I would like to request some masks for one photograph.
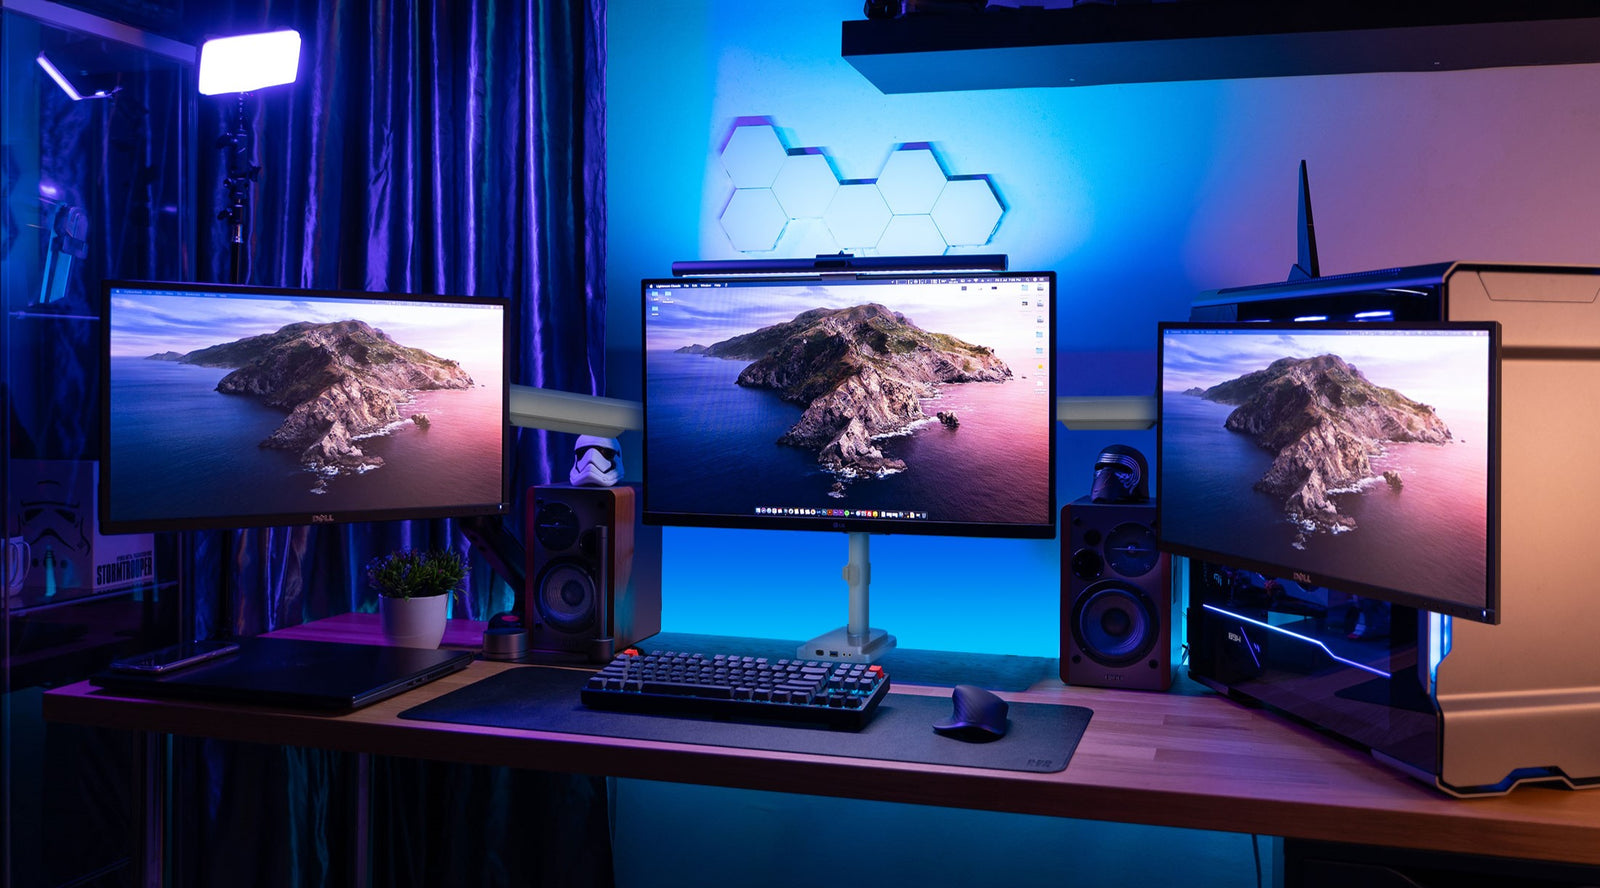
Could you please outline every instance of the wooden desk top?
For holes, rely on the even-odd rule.
[[[1524,786],[1503,797],[1454,800],[1375,761],[1366,754],[1272,712],[1245,707],[1216,695],[1192,696],[1065,686],[1050,680],[1008,699],[1087,706],[1095,713],[1066,770],[1046,774],[918,764],[424,722],[397,718],[400,712],[515,665],[478,660],[465,670],[344,716],[328,716],[267,708],[115,696],[83,682],[46,692],[42,712],[48,720],[111,728],[545,770],[1123,822],[1600,865],[1600,792]],[[281,631],[278,636],[372,642],[372,616],[358,613]],[[446,644],[476,645],[483,625],[462,622],[447,633]],[[896,685],[894,693],[948,696],[949,689]]]

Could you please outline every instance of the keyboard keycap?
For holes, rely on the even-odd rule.
[[[724,654],[704,654],[693,652],[641,652],[631,649],[618,656],[588,681],[580,692],[583,704],[592,708],[649,713],[671,716],[710,716],[744,720],[807,723],[856,731],[867,725],[889,688],[889,678],[881,667]]]

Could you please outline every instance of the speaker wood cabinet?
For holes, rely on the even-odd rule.
[[[1157,548],[1154,503],[1095,503],[1084,497],[1062,508],[1062,603],[1061,678],[1066,684],[1146,690],[1166,690],[1172,685],[1177,636],[1173,631],[1174,606],[1170,556]]]
[[[601,663],[610,660],[614,652],[657,633],[660,627],[660,586],[640,583],[634,570],[636,510],[634,489],[624,486],[608,488],[547,485],[534,487],[528,495],[527,545],[528,559],[526,609],[529,654],[568,654]]]

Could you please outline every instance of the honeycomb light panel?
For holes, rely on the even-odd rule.
[[[788,156],[787,152],[773,125],[742,125],[735,129],[721,155],[722,163],[736,189],[767,188],[773,185],[774,181]]]
[[[771,188],[737,189],[719,218],[724,231],[733,247],[740,252],[761,252],[773,250],[790,219],[778,202]]]
[[[787,155],[771,186],[780,204],[791,219],[821,217],[838,190],[839,182],[826,156],[818,152]]]
[[[878,252],[883,255],[904,256],[941,255],[946,251],[947,245],[940,231],[929,214],[897,214],[892,217],[877,245]]]
[[[295,82],[297,76],[301,39],[296,30],[286,30],[211,39],[202,44],[199,62],[198,91],[204,95],[251,92],[262,88]]]
[[[930,148],[898,149],[889,156],[877,180],[877,185],[891,211],[896,214],[928,214],[946,184],[946,175]]]
[[[824,221],[842,248],[847,249],[872,248],[876,246],[891,218],[892,214],[881,193],[873,182],[841,184],[824,214]]]
[[[953,248],[989,244],[1006,210],[988,175],[948,176],[935,148],[928,142],[901,143],[890,152],[876,179],[839,180],[834,159],[822,148],[787,148],[777,126],[767,117],[747,117],[748,123],[736,125],[716,156],[733,184],[733,194],[717,218],[731,244],[740,252],[807,256],[870,250],[880,255],[939,255]]]
[[[994,234],[1004,210],[987,178],[949,179],[932,208],[931,216],[947,243],[952,246],[974,246],[986,244]]]

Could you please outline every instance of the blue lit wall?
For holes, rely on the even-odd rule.
[[[899,146],[927,144],[950,175],[986,175],[1005,208],[985,252],[1008,253],[1013,268],[1050,268],[1059,273],[1057,364],[1065,394],[1148,394],[1154,390],[1154,323],[1185,318],[1190,300],[1200,290],[1283,279],[1295,258],[1295,175],[1301,158],[1310,164],[1323,273],[1332,274],[1451,259],[1600,264],[1600,91],[1598,66],[883,96],[840,57],[840,22],[861,17],[860,0],[770,2],[613,0],[608,7],[608,373],[612,395],[639,397],[639,278],[668,274],[673,260],[746,257],[719,224],[735,186],[718,154],[739,122],[770,122],[787,148],[824,153],[839,179],[873,179]],[[1254,883],[1251,837],[617,781],[619,883],[704,884],[708,876],[739,884],[809,885],[857,872],[900,884],[1225,885]],[[874,541],[873,623],[893,630],[905,646],[1057,656],[1059,641],[1059,544],[901,537]],[[844,620],[843,538],[816,534],[667,530],[663,626],[669,630],[794,638],[837,626]],[[824,858],[774,867],[782,825],[828,823],[815,845],[848,847],[856,822],[891,829],[894,853]],[[1098,448],[1119,441],[1154,454],[1154,434],[1061,432],[1058,477],[1062,503],[1086,493]],[[693,832],[656,833],[658,822],[701,818],[709,810],[739,827],[710,846]],[[775,240],[771,255],[801,255],[820,239],[813,219]]]
[[[928,146],[950,176],[984,176],[1005,209],[988,243],[951,250],[1008,253],[1012,269],[1047,268],[1058,271],[1059,372],[1065,394],[1147,394],[1154,390],[1154,323],[1185,318],[1190,298],[1203,289],[1281,279],[1295,259],[1295,175],[1300,159],[1309,161],[1324,274],[1448,259],[1600,262],[1600,168],[1589,155],[1600,140],[1600,70],[1594,66],[884,96],[840,57],[840,22],[861,17],[860,0],[702,3],[618,0],[609,5],[608,196],[609,389],[617,397],[638,397],[639,278],[667,274],[673,260],[806,255],[835,247],[819,218],[786,218],[772,248],[731,237],[722,220],[735,188],[721,153],[740,123],[770,124],[784,147],[824,155],[839,180],[872,180],[901,146]],[[873,623],[897,633],[903,646],[1056,656],[1059,642],[1059,564],[1057,542],[967,541],[897,536],[874,539]],[[800,638],[843,623],[845,541],[832,535],[668,530],[664,539],[664,629]],[[1063,503],[1086,493],[1096,451],[1120,441],[1154,454],[1154,434],[1060,432],[1059,495]]]

